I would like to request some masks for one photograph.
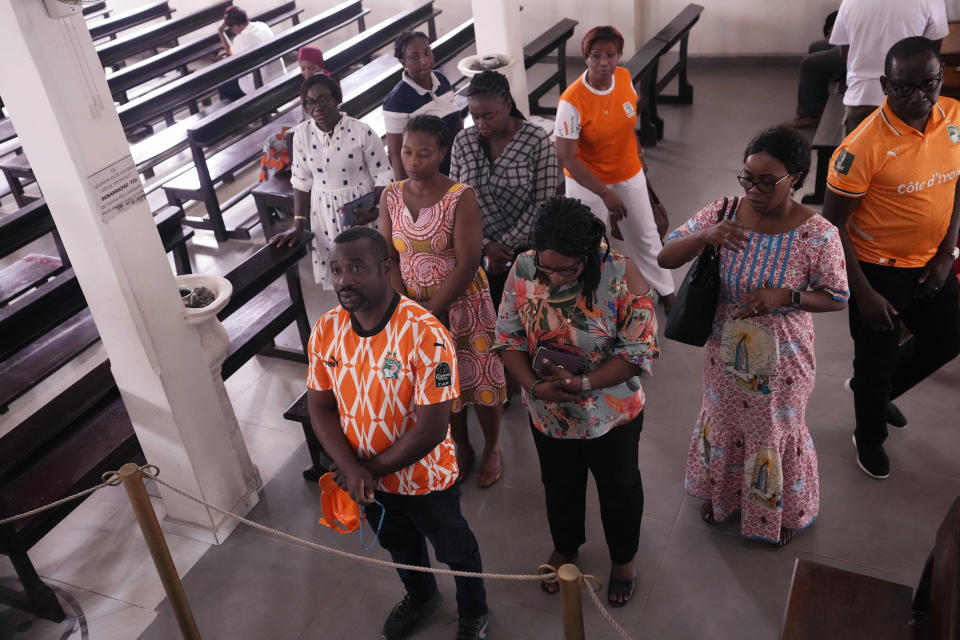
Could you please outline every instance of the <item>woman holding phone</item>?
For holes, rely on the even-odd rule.
[[[585,539],[585,499],[588,470],[593,474],[598,490],[603,526],[611,561],[608,600],[612,606],[622,606],[632,598],[637,583],[633,561],[638,545],[644,498],[637,456],[645,398],[639,377],[650,373],[652,360],[659,355],[656,318],[648,284],[631,260],[607,249],[605,226],[580,200],[554,196],[540,208],[531,239],[533,250],[518,255],[506,283],[497,324],[497,349],[510,373],[522,387],[544,485],[548,521],[554,547],[547,563],[555,567],[574,560]],[[551,594],[559,590],[557,583],[544,582],[540,586]]]
[[[460,397],[455,400],[451,417],[451,433],[455,444],[460,481],[468,477],[474,463],[474,453],[468,439],[466,405],[473,405],[484,436],[485,446],[477,478],[478,485],[483,488],[491,487],[502,476],[503,458],[498,442],[503,405],[506,395],[503,364],[492,351],[496,317],[485,272],[480,268],[482,225],[476,193],[470,186],[455,182],[439,172],[451,142],[449,130],[443,120],[435,116],[415,116],[406,124],[400,152],[408,179],[388,185],[381,198],[379,223],[381,233],[387,240],[393,264],[392,280],[396,289],[424,306],[447,326],[455,343],[459,371]]]
[[[269,243],[279,246],[295,244],[304,228],[313,231],[311,258],[315,280],[326,289],[331,289],[328,270],[330,243],[345,227],[375,222],[378,215],[376,204],[383,189],[392,179],[392,172],[381,140],[368,125],[339,111],[343,93],[337,81],[322,72],[306,78],[301,87],[301,103],[307,119],[296,127],[294,132],[291,182],[294,194],[294,222],[289,229],[270,238]],[[368,203],[358,210],[355,202]]]

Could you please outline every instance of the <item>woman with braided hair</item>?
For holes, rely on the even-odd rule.
[[[475,125],[458,133],[452,147],[450,176],[453,180],[471,185],[477,193],[483,227],[483,245],[484,267],[490,283],[491,295],[495,308],[499,306],[509,267],[516,255],[529,247],[529,238],[538,208],[549,198],[556,194],[558,179],[557,157],[548,135],[542,128],[526,121],[515,105],[507,78],[496,71],[485,70],[472,77],[467,90],[468,106]]]
[[[409,179],[388,185],[380,201],[379,229],[389,244],[393,264],[392,279],[396,289],[424,306],[447,326],[455,343],[461,395],[454,401],[451,424],[461,482],[469,476],[474,460],[468,437],[466,406],[473,404],[486,443],[477,479],[481,487],[491,486],[502,474],[502,453],[498,443],[501,416],[506,393],[503,364],[492,351],[496,317],[486,277],[480,266],[481,226],[476,194],[470,186],[455,182],[440,173],[439,166],[450,145],[449,129],[440,118],[433,116],[414,116],[406,126],[400,154]]]
[[[497,347],[510,374],[521,384],[540,464],[548,521],[554,547],[547,563],[554,566],[573,561],[585,539],[585,500],[587,472],[592,472],[598,490],[603,526],[611,561],[608,601],[614,606],[622,606],[632,598],[637,581],[633,560],[637,550],[644,495],[637,460],[645,397],[639,378],[651,371],[652,360],[659,356],[656,318],[648,284],[631,260],[607,248],[605,226],[580,200],[554,196],[541,207],[531,238],[532,250],[518,255],[507,280],[497,323]],[[544,582],[540,586],[549,593],[557,592],[557,584]]]

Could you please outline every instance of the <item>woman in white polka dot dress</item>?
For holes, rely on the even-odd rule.
[[[331,289],[328,266],[330,245],[334,237],[342,231],[341,210],[345,204],[371,193],[375,194],[369,210],[353,212],[357,224],[369,224],[377,220],[380,195],[384,187],[392,181],[393,174],[380,137],[366,124],[339,111],[343,94],[337,82],[325,74],[317,74],[305,80],[301,89],[301,105],[308,118],[295,128],[293,142],[291,183],[294,191],[294,223],[289,229],[271,238],[269,242],[280,246],[295,243],[304,229],[313,231],[311,258],[315,280],[325,289]]]

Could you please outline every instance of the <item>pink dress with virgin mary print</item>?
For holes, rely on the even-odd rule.
[[[809,525],[818,515],[819,501],[818,467],[813,441],[805,421],[805,411],[815,380],[814,328],[812,314],[798,309],[781,309],[759,317],[735,318],[739,303],[747,293],[762,286],[828,292],[837,300],[846,300],[849,296],[843,253],[836,228],[817,213],[795,228],[777,235],[748,231],[748,244],[739,252],[721,248],[721,292],[705,354],[702,407],[693,435],[686,465],[685,488],[691,495],[712,502],[715,521],[722,521],[739,511],[743,535],[778,542],[781,528],[801,529]],[[723,199],[707,206],[667,238],[681,237],[716,224]]]
[[[455,213],[459,199],[470,186],[454,184],[435,205],[419,211],[416,221],[404,203],[402,195],[403,182],[391,183],[386,189],[387,207],[391,219],[393,244],[399,254],[401,275],[409,298],[424,303],[434,296],[456,265],[456,254],[453,247]],[[450,304],[448,310],[449,330],[455,342],[459,372],[461,396],[454,406],[454,412],[469,404],[491,406],[502,404],[506,398],[504,369],[500,358],[491,351],[496,324],[496,317],[486,276],[481,267],[477,272],[464,293]]]

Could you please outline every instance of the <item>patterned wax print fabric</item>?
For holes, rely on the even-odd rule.
[[[403,201],[402,192],[403,182],[391,184],[386,191],[387,205],[392,227],[392,241],[399,254],[401,275],[409,296],[417,301],[428,302],[455,267],[456,256],[453,244],[455,211],[460,197],[469,186],[455,183],[435,205],[421,210],[415,220]],[[492,406],[504,403],[506,396],[505,376],[501,359],[491,352],[496,318],[485,273],[479,269],[465,292],[450,304],[448,311],[449,328],[455,342],[460,376],[460,398],[453,408],[455,412],[469,404]]]
[[[546,347],[580,356],[587,362],[587,371],[595,369],[611,358],[620,358],[640,367],[644,375],[650,375],[653,359],[659,356],[656,318],[652,300],[646,295],[634,295],[628,290],[625,277],[627,259],[612,251],[601,261],[601,275],[592,309],[588,308],[580,283],[554,288],[539,279],[535,263],[535,250],[518,255],[513,268],[513,286],[505,288],[497,322],[497,350],[522,350],[532,359],[539,347]],[[565,439],[590,439],[602,436],[618,425],[634,420],[643,410],[645,396],[639,378],[636,376],[618,385],[594,390],[575,402],[553,403],[530,397],[527,390],[521,390],[535,428],[549,437]]]
[[[291,184],[295,190],[310,192],[310,223],[313,234],[311,257],[315,281],[326,289],[332,289],[329,276],[329,254],[331,241],[343,230],[339,216],[344,204],[374,191],[375,187],[386,186],[392,179],[392,171],[381,140],[370,126],[342,113],[341,118],[330,134],[322,131],[312,118],[297,125],[293,138],[293,158]]]
[[[265,141],[262,150],[258,182],[265,182],[279,173],[288,172],[291,166],[290,154],[286,140],[286,132],[291,128],[284,126],[279,133],[270,135]]]
[[[778,234],[762,234],[749,230],[747,246],[739,252],[721,248],[721,293],[705,355],[702,406],[693,434],[686,467],[685,488],[692,496],[712,502],[715,519],[720,522],[740,510],[742,535],[778,542],[781,528],[803,529],[818,515],[819,491],[816,451],[805,421],[805,409],[814,385],[815,367],[813,314],[795,309],[783,309],[758,317],[734,319],[739,303],[747,293],[762,286],[828,291],[835,299],[845,301],[849,296],[843,253],[836,228],[817,213],[792,230]],[[715,224],[724,201],[720,199],[700,211],[666,239],[682,237]]]
[[[416,428],[415,405],[429,405],[455,399],[458,395],[457,362],[448,332],[426,309],[407,298],[397,294],[381,325],[365,331],[353,321],[351,314],[339,306],[323,315],[314,326],[309,343],[310,363],[307,382],[309,388],[318,391],[332,390],[336,397],[341,426],[350,444],[360,459],[369,459],[388,449],[406,431]],[[445,439],[418,462],[376,481],[377,490],[407,495],[420,495],[452,487],[459,472],[449,428]]]

